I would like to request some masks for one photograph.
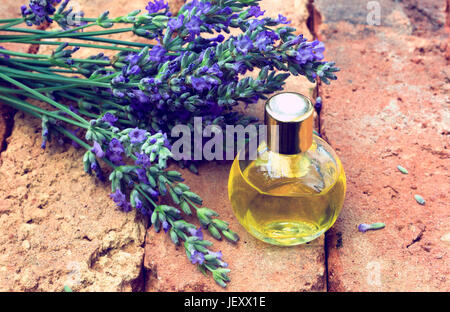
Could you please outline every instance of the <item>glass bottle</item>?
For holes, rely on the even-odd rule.
[[[306,243],[320,236],[334,224],[343,206],[346,188],[346,177],[340,161],[332,148],[321,138],[313,134],[314,109],[310,100],[305,96],[295,93],[280,93],[267,100],[265,111],[265,124],[267,128],[266,142],[261,142],[255,152],[256,157],[250,157],[252,151],[240,151],[232,166],[228,184],[229,196],[235,216],[248,232],[260,240],[276,245],[289,246]],[[241,157],[244,152],[248,157]]]

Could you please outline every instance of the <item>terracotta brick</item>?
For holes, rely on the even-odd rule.
[[[351,19],[352,12],[347,12],[346,18],[335,13],[334,1],[316,1],[325,22],[321,27],[321,36],[327,47],[327,59],[334,60],[342,70],[339,74],[339,80],[328,87],[322,87],[320,91],[324,101],[323,122],[325,135],[340,156],[347,173],[348,191],[342,214],[331,231],[327,233],[329,287],[330,291],[449,291],[450,246],[445,239],[450,231],[449,192],[449,88],[448,79],[450,75],[448,63],[444,55],[448,38],[441,28],[432,32],[432,22],[424,26],[412,17],[407,8],[413,1],[404,1],[400,4],[382,8],[382,12],[404,17],[395,21],[400,24],[367,26],[361,16],[365,10],[353,12],[359,19]],[[357,232],[358,223],[386,222],[386,229],[364,233]],[[426,200],[425,206],[419,205],[414,198],[414,194],[421,194]],[[409,174],[405,175],[396,170],[399,164],[409,170]],[[404,25],[412,25],[411,32],[405,32]],[[442,1],[425,1],[418,6]],[[431,31],[433,35],[421,36]],[[432,5],[427,8],[440,8]],[[380,1],[384,6],[388,2]]]

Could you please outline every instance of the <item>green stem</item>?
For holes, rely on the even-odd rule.
[[[134,29],[132,27],[128,28],[114,29],[102,31],[83,32],[79,33],[72,33],[76,30],[92,26],[95,24],[93,24],[82,26],[65,31],[61,32],[53,32],[45,34],[32,36],[16,36],[12,38],[4,35],[0,36],[0,38],[4,38],[0,42],[19,42],[33,40],[38,40],[48,38],[73,38],[95,36],[101,36],[120,33],[131,31]]]
[[[158,206],[146,193],[138,184],[136,187],[136,188],[141,194],[142,195],[156,208]]]
[[[7,40],[10,42],[19,42],[25,38],[25,39],[32,40],[36,39],[53,38],[58,38],[63,35],[70,34],[76,31],[84,29],[92,26],[96,26],[98,24],[96,23],[91,23],[93,24],[88,24],[62,31],[48,32],[47,31],[45,35],[27,36],[21,36],[14,39]],[[79,33],[75,33],[71,35],[74,35]]]
[[[14,18],[12,19],[0,19],[0,24],[7,23],[9,23],[21,20],[22,22],[23,20],[23,18]]]
[[[121,105],[109,100],[106,100],[100,96],[100,99],[98,95],[89,93],[89,90],[82,90],[78,88],[76,89],[68,89],[67,92],[74,93],[78,95],[83,97],[87,97],[96,101],[98,101],[98,100],[103,103],[108,104],[122,111],[126,111],[124,106]]]
[[[35,89],[36,91],[41,92],[50,92],[62,90],[68,89],[75,88],[78,86],[74,84],[70,84],[68,85],[57,86],[51,87],[39,88]]]
[[[0,71],[11,74],[10,76],[26,77],[26,78],[34,80],[44,80],[53,81],[61,83],[65,82],[68,83],[79,85],[95,86],[100,87],[108,88],[111,86],[107,83],[103,83],[92,80],[84,79],[72,78],[64,76],[53,74],[52,75],[48,74],[44,74],[32,73],[14,69],[2,66],[0,66]],[[130,86],[136,86],[139,84],[127,84]]]
[[[84,119],[75,113],[73,112],[65,106],[60,104],[53,100],[45,96],[33,89],[32,89],[18,81],[2,73],[0,73],[0,78],[15,85],[31,94],[35,95],[37,98],[57,108],[66,113],[75,119],[86,125],[90,124]]]
[[[6,61],[1,59],[0,58],[0,62],[4,63],[8,66],[9,64],[5,62],[13,63],[17,64],[19,66],[18,62],[19,63],[23,64],[21,65],[28,64],[34,64],[32,65],[27,65],[27,69],[33,67],[35,71],[41,72],[44,71],[49,74],[52,74],[52,72],[70,73],[77,74],[83,74],[83,72],[68,69],[54,68],[55,65],[48,62],[37,60],[24,59],[18,58],[13,58],[15,59],[10,59]],[[42,67],[47,67],[44,69],[40,67]]]
[[[103,65],[111,65],[111,62],[106,60],[87,59],[80,59],[72,58],[73,61],[79,63],[87,63]]]
[[[17,21],[13,21],[7,24],[3,25],[0,26],[0,30],[1,30],[17,25],[23,23],[24,19],[22,17],[22,19]]]
[[[82,36],[78,36],[77,39],[89,41],[106,42],[104,43],[118,44],[127,46],[144,47],[148,46],[151,47],[155,46],[151,44],[140,43],[113,39],[103,38],[91,37],[89,36],[90,32],[83,32]],[[47,31],[41,30],[22,28],[10,28],[3,31],[17,32],[37,34],[42,34],[44,35],[48,33]],[[17,38],[19,36],[5,35],[0,35],[0,39],[13,39]],[[28,36],[21,36],[22,39]]]
[[[50,56],[37,54],[19,52],[2,49],[0,53],[8,55],[24,57],[24,58],[41,59],[50,59]],[[90,63],[102,65],[111,65],[110,61],[103,60],[87,59],[82,59],[72,58],[73,61],[81,63]],[[53,64],[49,62],[48,61],[48,65],[50,66]]]
[[[14,66],[17,68],[28,70],[30,70],[40,72],[46,74],[51,74],[50,68],[46,69],[40,68],[26,64],[18,62],[16,62],[13,60],[9,60],[9,64],[15,65]]]
[[[38,118],[42,119],[42,115],[39,114],[35,111],[29,109],[20,105],[14,103],[11,98],[7,97],[4,97],[0,95],[0,99],[1,97],[5,102],[8,105],[16,109],[20,110]]]
[[[68,46],[74,46],[91,48],[102,49],[116,50],[120,51],[133,52],[139,52],[138,50],[129,48],[113,46],[111,45],[98,45],[92,44],[80,43],[76,42],[78,43],[68,43]],[[62,44],[60,42],[48,41],[22,41],[24,42],[19,42],[22,43],[31,44],[52,45],[58,45]]]
[[[27,53],[20,52],[8,50],[6,49],[2,49],[1,52],[1,54],[5,54],[7,55],[24,57],[28,58],[41,59],[47,59],[50,57],[46,55],[43,55]]]
[[[155,45],[144,43],[132,42],[119,40],[115,39],[102,38],[98,37],[91,37],[87,36],[89,37],[78,37],[77,39],[85,40],[89,41],[102,42],[114,44],[118,44],[128,46],[140,47],[140,48],[149,46],[150,48],[154,46]]]
[[[40,113],[56,119],[58,119],[67,123],[86,129],[89,127],[84,124],[79,123],[73,120],[69,119],[54,112],[48,111],[28,103],[19,99],[11,97],[7,97],[0,94],[0,99],[1,99],[6,102],[10,103],[11,106],[20,110],[32,111],[36,113]],[[1,90],[0,90],[1,93],[3,91]]]
[[[35,71],[46,74],[51,74],[54,72],[65,73],[78,74],[82,74],[82,72],[72,70],[68,69],[63,69],[48,67],[45,68],[33,66],[20,62],[16,62],[16,58],[15,60],[9,60],[9,64],[12,64],[19,68],[28,70]]]

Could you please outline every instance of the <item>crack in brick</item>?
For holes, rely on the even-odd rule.
[[[450,0],[447,0],[446,13],[446,26],[449,27],[450,27]]]
[[[408,248],[414,244],[420,241],[423,237],[423,235],[426,230],[426,226],[424,226],[424,227],[419,233],[411,242],[411,243],[406,246],[406,248]]]
[[[4,134],[0,133],[0,156],[2,152],[6,150],[7,146],[7,138],[9,138],[12,132],[13,127],[14,123],[14,117],[15,111],[11,108],[5,104],[1,104],[4,105],[0,107],[0,118],[4,124],[5,125]]]
[[[314,6],[314,0],[309,0],[307,5],[308,13],[308,17],[306,23],[308,29],[312,35],[314,40],[319,38],[319,28],[322,22],[322,15],[318,9]],[[327,247],[328,241],[325,233],[324,246],[324,270],[325,268],[324,278],[326,290],[328,293],[329,289],[329,281],[328,258],[328,249]],[[323,122],[322,115],[318,112],[317,119],[317,129],[320,136],[326,140],[326,137],[323,132]],[[315,91],[315,97],[320,97],[320,89],[321,85],[320,80],[317,80]],[[341,241],[342,244],[342,238]]]

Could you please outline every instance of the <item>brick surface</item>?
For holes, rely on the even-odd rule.
[[[315,5],[322,14],[321,37],[327,45],[327,59],[335,60],[341,69],[338,81],[320,90],[324,100],[323,129],[329,141],[339,154],[347,173],[348,191],[342,214],[331,231],[327,233],[329,291],[449,291],[450,246],[448,237],[450,232],[449,189],[449,115],[449,66],[446,56],[448,37],[441,22],[420,20],[410,11],[413,5],[417,5],[416,10],[431,12],[436,21],[445,21],[445,1],[434,1],[393,3],[389,1],[378,1],[382,6],[381,26],[368,26],[365,22],[366,9],[361,6],[352,7],[347,0],[348,10],[339,10],[340,5],[333,1],[319,0]],[[386,222],[386,229],[362,234],[356,230],[359,223]],[[426,200],[425,206],[419,205],[413,197],[420,193]],[[404,175],[396,169],[399,164],[408,169],[410,174]]]
[[[227,182],[231,163],[220,162],[207,164],[200,167],[200,175],[196,176],[184,171],[187,182],[204,200],[204,205],[217,211],[223,219],[230,223],[231,228],[237,232],[241,239],[237,245],[232,245],[224,241],[214,243],[214,250],[221,250],[231,270],[230,277],[232,281],[227,287],[226,291],[326,291],[326,283],[324,253],[324,241],[322,236],[308,245],[289,248],[282,248],[269,245],[256,240],[242,228],[233,215],[228,198]],[[148,270],[147,291],[223,291],[224,289],[216,285],[210,276],[206,277],[199,273],[187,259],[184,249],[173,245],[167,235],[157,234],[151,229],[147,234],[145,265]],[[293,25],[307,37],[312,38],[306,26],[308,11],[306,7],[307,1],[290,1],[262,0],[261,7],[270,15],[284,14],[293,21]],[[303,77],[290,77],[287,82],[285,90],[299,92],[312,97],[314,90],[314,85],[309,83]],[[246,113],[262,118],[264,102],[249,107]]]
[[[227,286],[226,291],[326,291],[326,281],[324,259],[324,245],[323,236],[307,245],[288,248],[272,246],[256,239],[246,232],[234,217],[228,198],[227,184],[231,163],[220,162],[216,164],[212,163],[200,167],[200,176],[195,176],[187,172],[183,172],[188,184],[203,197],[205,206],[214,209],[220,214],[222,219],[230,223],[230,227],[238,233],[240,240],[235,246],[225,241],[218,242],[205,233],[207,239],[214,242],[213,250],[220,251],[224,254],[224,260],[229,263],[231,283]],[[210,276],[205,277],[189,262],[183,247],[174,246],[169,237],[161,233],[157,234],[151,228],[147,233],[145,266],[148,270],[147,291],[223,291],[224,289],[214,283]]]

